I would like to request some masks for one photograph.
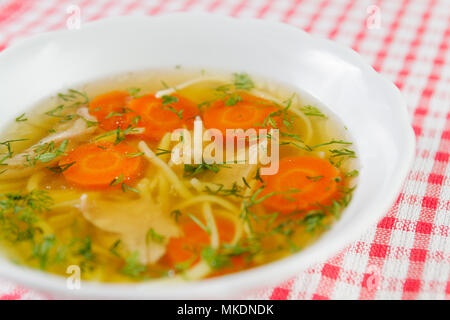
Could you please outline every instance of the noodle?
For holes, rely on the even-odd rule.
[[[197,280],[203,278],[211,272],[211,268],[205,261],[201,261],[195,265],[190,269],[186,271],[182,274],[184,279],[193,280]]]
[[[166,133],[161,140],[161,141],[158,147],[159,150],[168,150],[170,146],[171,140],[171,135],[170,133]],[[169,154],[163,154],[159,156],[161,157],[160,158],[166,162],[168,162],[169,156]]]
[[[30,192],[31,191],[35,189],[38,189],[39,184],[41,180],[45,175],[46,174],[42,171],[40,171],[35,173],[29,178],[26,189]]]
[[[169,203],[169,184],[167,180],[162,173],[159,173],[158,177],[159,185],[159,202],[161,207],[163,211],[167,211]]]
[[[0,186],[0,192],[9,192],[12,190],[19,190],[24,189],[26,185],[26,181],[22,179],[23,180],[18,180],[10,181],[6,182],[6,181],[1,183]]]
[[[199,196],[193,197],[188,200],[184,201],[179,204],[175,206],[175,208],[180,210],[194,205],[199,203],[208,202],[214,203],[230,211],[235,213],[239,213],[239,209],[228,201],[217,196],[211,195],[201,195]]]
[[[217,227],[212,210],[211,206],[209,202],[205,202],[203,205],[203,213],[208,226],[211,234],[210,236],[211,240],[211,247],[215,249],[218,249],[220,244],[219,235]]]

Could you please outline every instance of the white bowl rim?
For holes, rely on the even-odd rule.
[[[389,81],[374,71],[372,67],[365,63],[361,56],[353,50],[328,39],[310,35],[302,30],[290,25],[251,18],[244,18],[236,19],[231,17],[213,14],[199,13],[171,13],[153,17],[144,16],[112,17],[83,24],[82,29],[76,32],[107,28],[112,25],[131,22],[148,23],[155,23],[163,19],[173,19],[187,23],[192,19],[204,19],[211,23],[212,16],[215,23],[238,23],[243,27],[251,27],[252,23],[258,27],[270,28],[282,32],[294,30],[301,36],[317,43],[325,44],[337,51],[360,69],[364,73],[372,76],[379,85],[396,100],[398,107],[395,111],[399,127],[403,128],[405,148],[408,152],[404,156],[402,165],[392,178],[392,183],[389,190],[385,191],[388,196],[370,216],[370,218],[363,221],[353,227],[353,231],[319,249],[314,244],[308,248],[281,260],[254,269],[216,278],[192,282],[169,284],[165,282],[153,281],[135,284],[115,284],[88,282],[84,281],[80,290],[67,291],[66,280],[61,277],[24,267],[12,265],[0,269],[0,277],[6,278],[32,288],[65,296],[88,298],[107,298],[116,299],[120,298],[135,299],[149,298],[154,299],[170,298],[175,299],[185,299],[225,297],[231,296],[236,298],[246,291],[250,292],[254,288],[273,285],[295,274],[294,270],[299,270],[328,257],[362,234],[362,231],[377,221],[392,205],[413,162],[415,147],[415,136],[410,123],[406,105],[402,98],[400,91]],[[17,42],[0,53],[0,61],[23,50],[37,42],[57,41],[59,37],[70,37],[70,30],[59,30],[34,36]],[[274,270],[279,274],[274,276]]]

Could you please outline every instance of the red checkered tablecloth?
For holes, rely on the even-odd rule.
[[[80,7],[81,23],[109,16],[126,15],[155,15],[176,11],[205,11],[217,14],[275,20],[291,24],[312,34],[327,37],[355,49],[379,72],[395,83],[401,90],[407,102],[410,116],[417,138],[416,158],[412,169],[395,204],[376,225],[361,231],[362,237],[328,260],[305,270],[298,270],[297,276],[277,286],[256,292],[246,298],[279,299],[450,299],[450,169],[449,165],[450,141],[450,0],[232,0],[152,0],[148,1],[104,0],[0,0],[0,51],[19,39],[38,33],[67,27],[67,21],[73,12],[70,5]],[[4,280],[0,280],[0,299],[26,299],[51,298],[41,293],[30,290]]]

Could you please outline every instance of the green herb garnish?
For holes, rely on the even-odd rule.
[[[201,252],[201,256],[207,263],[210,266],[214,269],[220,269],[231,264],[231,261],[229,256],[220,253],[216,250],[209,246],[206,246]]]
[[[138,88],[132,87],[133,88],[128,88],[127,91],[129,94],[129,95],[135,97],[133,98],[137,98],[138,95],[141,90],[142,89]]]
[[[48,143],[41,144],[34,148],[34,155],[27,155],[26,158],[27,161],[30,166],[34,166],[38,162],[47,163],[55,159],[60,156],[64,156],[68,145],[68,141],[66,138],[57,148],[53,141]]]
[[[147,267],[146,266],[141,264],[139,260],[139,253],[140,252],[136,251],[132,253],[126,258],[125,265],[121,270],[121,273],[132,278],[139,278],[141,277],[143,273],[147,271]]]
[[[208,186],[207,185],[203,191],[205,192],[213,195],[230,196],[241,197],[239,198],[245,197],[239,192],[241,192],[243,188],[239,186],[236,182],[234,182],[231,188],[224,188],[224,184],[219,184],[217,185],[217,189],[213,190]]]
[[[18,122],[23,122],[29,120],[25,117],[25,113],[23,113],[23,114],[16,118],[15,121]]]
[[[121,242],[120,238],[119,240],[118,238],[109,249],[110,253],[115,256],[119,258],[121,257],[119,253],[118,254],[117,250]]]
[[[226,98],[225,103],[226,106],[233,106],[237,104],[239,102],[243,100],[241,96],[239,94],[235,93],[233,93]]]
[[[347,177],[355,177],[359,175],[359,171],[357,170],[351,170],[353,171],[346,172],[345,175]]]
[[[75,164],[76,163],[75,161],[67,164],[54,166],[52,167],[46,167],[46,168],[55,173],[61,173],[65,171]]]
[[[171,217],[173,217],[176,223],[178,223],[179,218],[182,214],[180,210],[174,210],[170,213]]]
[[[211,171],[215,173],[219,172],[220,168],[229,168],[229,167],[223,164],[218,164],[214,163],[210,164],[203,162],[202,164],[196,165],[185,164],[184,167],[185,176],[186,176],[190,177],[207,171]]]
[[[325,114],[322,113],[319,109],[315,107],[310,105],[307,105],[303,107],[302,106],[301,110],[305,115],[310,116],[325,118],[327,118]]]
[[[147,243],[148,243],[150,239],[155,242],[158,243],[163,243],[165,239],[166,238],[162,235],[158,233],[152,228],[150,228],[147,233],[146,235],[146,239]]]
[[[234,81],[233,80],[234,87],[238,90],[248,90],[254,88],[254,84],[252,80],[247,73],[233,73]]]
[[[164,95],[160,98],[162,98],[162,103],[163,105],[167,105],[171,104],[176,103],[179,101],[178,97],[174,96],[166,95]]]
[[[116,145],[125,140],[126,136],[129,134],[133,133],[138,132],[137,128],[134,127],[130,125],[126,128],[128,129],[123,130],[119,127],[116,129],[105,133],[96,138],[96,140],[99,140],[106,137],[114,135],[116,136],[116,139],[114,143]]]
[[[348,145],[352,145],[352,142],[349,142],[341,140],[333,140],[323,143],[311,146],[311,149],[313,149],[324,146],[336,144]]]
[[[312,181],[316,182],[322,179],[324,177],[322,176],[307,176],[305,177],[309,180],[313,180]]]
[[[123,155],[123,157],[132,158],[142,156],[145,154],[141,152],[139,152],[135,153],[127,154]]]
[[[180,119],[183,119],[182,113],[183,115],[183,109],[182,109],[179,111],[178,111],[171,106],[167,107],[162,108],[164,109],[172,112]]]
[[[188,217],[192,220],[202,229],[209,234],[211,234],[211,232],[210,228],[201,222],[198,218],[191,214],[188,214]]]

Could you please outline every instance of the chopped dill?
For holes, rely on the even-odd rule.
[[[242,177],[242,180],[245,186],[249,189],[251,189],[251,188],[246,179],[244,178],[246,177]]]
[[[144,273],[148,270],[146,266],[141,264],[139,260],[139,251],[134,251],[134,252],[128,255],[125,260],[125,266],[121,269],[121,273],[132,278],[141,278],[143,273]]]
[[[36,146],[33,150],[35,155],[26,155],[25,158],[29,166],[36,166],[37,162],[46,163],[50,162],[57,158],[57,157],[66,155],[65,151],[67,150],[68,141],[66,138],[57,148],[53,141]]]
[[[129,134],[137,132],[137,128],[134,127],[130,125],[126,128],[128,129],[124,129],[124,130],[119,127],[117,129],[110,131],[107,132],[97,137],[96,140],[99,140],[106,137],[114,135],[116,136],[116,139],[114,143],[116,145],[125,140],[126,136]]]
[[[92,251],[92,240],[90,236],[86,236],[85,238],[81,240],[81,245],[77,253],[82,256],[87,260],[93,260],[95,256],[93,252]]]
[[[191,214],[186,215],[202,229],[209,234],[211,234],[211,232],[210,228],[203,223],[198,218]]]
[[[171,218],[172,216],[177,224],[180,217],[182,214],[180,210],[173,210],[170,214],[171,216]]]
[[[322,179],[324,177],[322,176],[307,176],[305,177],[309,180],[313,180],[312,181],[316,182]]]
[[[217,189],[213,190],[208,186],[205,187],[203,191],[209,194],[215,195],[228,196],[233,196],[241,198],[244,197],[240,192],[241,192],[243,188],[239,186],[236,182],[234,182],[231,188],[225,188],[223,184],[217,184]]]
[[[25,193],[6,193],[0,195],[0,228],[5,239],[14,242],[34,239],[34,235],[40,232],[40,228],[34,225],[39,220],[38,217],[39,214],[49,210],[53,204],[53,200],[45,190],[32,190],[31,192]]]
[[[179,101],[178,97],[169,95],[163,95],[162,98],[162,103],[163,105],[167,105],[171,104],[176,103]]]
[[[281,131],[279,132],[281,136],[285,136],[293,139],[299,142],[304,143],[304,142],[300,137],[300,136],[301,135],[288,133],[286,132]]]
[[[311,146],[311,149],[315,149],[319,147],[330,145],[337,144],[348,145],[352,145],[352,142],[348,142],[343,140],[333,140],[323,143]]]
[[[61,173],[65,171],[75,164],[77,162],[75,161],[73,162],[62,165],[59,165],[51,167],[46,167],[46,168],[55,173]]]
[[[156,157],[157,156],[168,154],[170,154],[173,152],[170,150],[159,148],[156,149],[160,152],[155,153]]]
[[[137,126],[140,120],[141,122],[142,118],[140,115],[136,115],[138,116],[133,117],[131,121],[133,125]]]
[[[234,79],[233,83],[235,88],[238,90],[249,90],[253,88],[254,88],[254,84],[252,80],[247,73],[233,73],[233,77]]]
[[[206,162],[202,162],[202,164],[197,165],[185,164],[184,167],[185,176],[188,177],[194,176],[198,174],[203,173],[207,171],[211,171],[215,173],[219,172],[220,168],[228,168],[230,167],[223,164],[215,164],[217,163],[207,164]]]
[[[121,174],[116,178],[115,178],[110,182],[110,186],[114,186],[118,185],[118,184],[123,182],[124,178],[124,176],[125,175]]]
[[[207,263],[211,268],[216,269],[220,269],[225,267],[231,264],[231,261],[229,256],[224,254],[222,254],[217,250],[209,246],[206,246],[201,252],[201,256]]]
[[[61,120],[61,122],[66,122],[80,117],[76,114],[60,114],[63,110],[64,109],[64,105],[59,105],[53,109],[46,112],[44,114],[52,117],[60,118]]]
[[[165,89],[169,89],[172,87],[168,85],[165,81],[162,80],[160,81],[162,85]]]
[[[346,172],[345,175],[347,177],[355,177],[359,175],[359,171],[357,170],[351,170],[353,171]]]
[[[261,182],[261,183],[265,183],[264,182],[260,175],[260,167],[258,167],[256,171],[256,173],[254,179]]]
[[[3,162],[12,157],[14,152],[13,152],[12,148],[11,143],[25,141],[30,140],[28,139],[14,139],[12,140],[8,140],[1,142],[0,141],[0,145],[2,145],[6,147],[7,149],[7,153],[1,158],[0,159],[0,165],[8,165]]]
[[[240,95],[236,93],[232,93],[226,98],[225,103],[226,106],[233,106],[237,104],[237,103],[242,101],[243,100],[241,96]]]
[[[164,236],[158,233],[152,228],[150,228],[147,233],[146,236],[146,241],[148,244],[149,240],[152,240],[153,242],[160,243],[160,244],[164,242],[165,238]]]
[[[118,248],[121,243],[121,240],[119,239],[117,239],[112,245],[109,249],[109,252],[113,255],[119,258],[121,258],[120,254],[117,251]]]
[[[314,232],[323,226],[323,221],[326,216],[326,214],[321,210],[314,210],[307,213],[300,223],[306,227],[306,231],[310,233]]]
[[[183,109],[182,109],[179,111],[178,111],[171,106],[167,107],[162,108],[164,109],[172,112],[181,120],[183,119]]]
[[[131,97],[137,98],[139,93],[140,93],[141,89],[140,88],[132,87],[130,88],[128,88],[127,91]]]
[[[132,158],[139,157],[144,155],[144,153],[140,152],[136,152],[138,153],[134,153],[122,155],[124,157],[128,158]]]
[[[76,106],[78,106],[82,104],[86,104],[90,101],[86,93],[73,89],[68,89],[67,93],[64,94],[59,92],[58,97],[65,102],[71,102],[74,104],[70,105],[71,107]]]
[[[17,122],[23,122],[28,120],[25,116],[27,115],[24,113],[22,114],[14,120]]]
[[[123,192],[132,191],[130,192],[138,193],[139,195],[140,191],[134,188],[133,188],[125,183],[122,183],[121,188]]]
[[[305,115],[310,116],[325,118],[325,119],[327,118],[325,114],[322,113],[319,109],[315,107],[310,105],[307,105],[303,107],[302,106],[301,110]]]
[[[250,201],[248,202],[248,206],[250,207],[258,204],[273,196],[277,195],[295,193],[299,192],[300,190],[294,188],[289,190],[274,192],[269,193],[257,199],[257,196],[263,191],[264,187],[265,186],[261,186],[260,188],[256,190],[252,196],[250,197]]]
[[[335,157],[346,156],[352,158],[356,158],[356,156],[355,152],[346,148],[342,148],[344,149],[336,149],[330,150],[330,153],[332,153],[331,157]]]
[[[56,242],[55,237],[54,235],[46,235],[40,243],[35,243],[32,252],[32,257],[37,258],[39,262],[39,266],[41,269],[45,269],[48,263],[48,259],[50,252],[50,250],[54,247]]]
[[[105,119],[109,119],[109,118],[118,116],[119,117],[125,115],[122,113],[113,111],[109,113],[105,118]]]
[[[302,150],[308,151],[312,151],[311,147],[305,144],[301,145],[297,143],[290,141],[284,141],[279,143],[279,146],[290,145]]]
[[[109,185],[112,186],[116,186],[120,184],[123,192],[130,191],[137,193],[140,193],[139,190],[133,188],[127,185],[124,181],[124,176],[125,175],[121,174],[116,178],[115,178],[111,181]]]

